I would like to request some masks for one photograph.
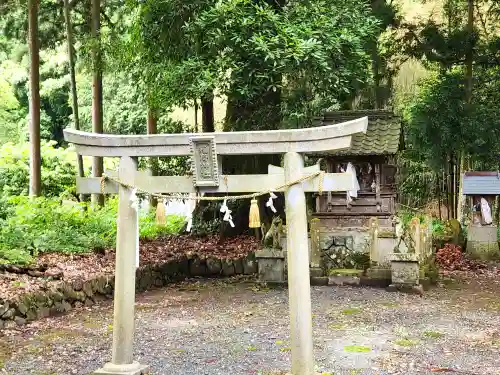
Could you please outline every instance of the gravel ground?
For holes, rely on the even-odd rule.
[[[466,375],[500,375],[500,289],[453,283],[432,290],[422,297],[388,292],[380,289],[340,287],[312,287],[312,293],[315,354],[318,370],[337,375],[431,374],[436,372]],[[284,374],[290,365],[287,289],[260,289],[248,282],[220,280],[184,283],[138,295],[136,328],[136,360],[151,366],[151,374],[183,375],[187,374],[202,375],[229,374],[233,375]],[[104,302],[91,308],[76,310],[65,316],[47,319],[0,337],[0,373],[16,375],[50,375],[89,374],[109,359],[112,334],[112,304]]]

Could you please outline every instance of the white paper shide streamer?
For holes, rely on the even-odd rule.
[[[223,220],[227,222],[228,222],[234,229],[235,225],[232,219],[231,213],[232,211],[228,208],[226,200],[224,200],[220,210],[221,213],[225,213],[224,214]]]
[[[269,207],[272,211],[273,213],[277,213],[276,207],[275,209],[273,202],[273,199],[275,199],[278,197],[272,192],[270,192],[270,196],[266,204],[266,207]]]
[[[193,213],[196,207],[197,201],[195,200],[187,200],[185,203],[185,215],[187,219],[187,227],[186,232],[191,232],[193,220]],[[191,198],[197,194],[190,194]]]

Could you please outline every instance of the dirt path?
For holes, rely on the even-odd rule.
[[[457,287],[451,284],[427,293],[424,297],[390,293],[380,289],[335,287],[314,287],[312,291],[315,355],[319,371],[346,375],[419,374],[446,373],[462,375],[500,375],[500,289],[489,290],[473,285]],[[151,366],[151,374],[185,375],[190,374],[210,375],[217,374],[245,375],[252,374],[280,374],[290,366],[287,291],[258,289],[252,284],[209,281],[179,285],[139,295],[137,310],[136,359]],[[109,302],[86,310],[74,311],[69,315],[45,320],[0,339],[0,373],[16,375],[50,375],[89,374],[109,359],[112,327],[112,307]]]

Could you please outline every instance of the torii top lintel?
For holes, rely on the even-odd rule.
[[[64,129],[64,137],[67,142],[74,144],[78,153],[82,155],[108,157],[135,156],[177,156],[190,155],[192,151],[192,141],[204,137],[211,139],[216,146],[216,154],[223,155],[270,154],[282,154],[288,152],[308,153],[325,152],[349,148],[351,144],[351,136],[358,133],[366,133],[368,122],[368,117],[357,119],[333,125],[300,129],[259,131],[200,133],[164,134],[152,135],[118,135],[91,133],[68,129]]]

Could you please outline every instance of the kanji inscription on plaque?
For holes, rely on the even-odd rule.
[[[195,186],[219,186],[219,175],[216,150],[215,147],[215,139],[211,136],[190,137],[190,142],[192,150],[193,174],[194,182]]]

